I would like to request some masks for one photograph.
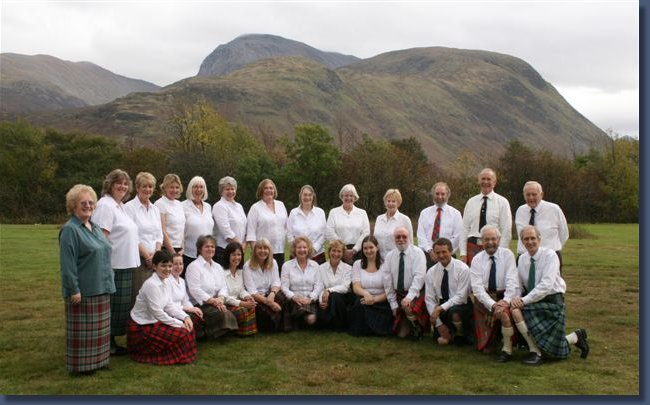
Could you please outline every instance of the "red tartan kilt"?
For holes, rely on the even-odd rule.
[[[416,319],[422,328],[423,331],[428,331],[430,327],[430,317],[426,308],[424,290],[422,290],[419,297],[411,302],[411,312],[416,315]],[[397,315],[394,319],[393,324],[393,332],[397,333],[399,322],[407,317],[401,306],[401,302],[406,295],[398,292],[396,292],[398,306]]]
[[[479,300],[475,298],[473,307],[474,332],[476,347],[480,351],[492,352],[495,348],[501,338],[501,324],[498,318],[494,317],[484,306]],[[504,312],[512,319],[512,316],[508,307]],[[512,341],[514,342],[516,336],[512,336]]]
[[[197,356],[197,348],[194,329],[190,332],[182,327],[178,328],[167,325],[161,322],[145,325],[139,325],[130,318],[127,325],[127,344],[130,356],[134,360],[138,362],[165,365],[176,364],[180,363],[185,364],[193,362]]]

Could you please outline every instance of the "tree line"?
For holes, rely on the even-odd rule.
[[[168,122],[166,136],[156,145],[137,147],[127,142],[122,144],[111,138],[36,127],[24,120],[0,123],[0,175],[4,183],[0,190],[0,223],[59,223],[65,219],[65,194],[72,185],[82,183],[90,185],[99,193],[104,176],[114,168],[125,169],[134,178],[139,171],[149,171],[160,181],[168,173],[177,173],[185,185],[194,175],[201,175],[207,181],[210,204],[218,200],[217,182],[222,177],[229,174],[238,181],[238,200],[246,210],[256,201],[255,192],[260,179],[271,178],[276,183],[280,198],[290,209],[298,205],[298,191],[303,184],[311,184],[317,192],[318,205],[327,211],[340,204],[338,193],[343,184],[354,183],[361,197],[356,205],[367,210],[371,219],[385,211],[382,198],[388,188],[399,188],[404,200],[399,210],[415,220],[422,209],[431,204],[430,188],[438,181],[446,181],[452,190],[450,204],[462,211],[467,199],[478,193],[477,174],[484,167],[492,167],[499,177],[495,191],[509,199],[513,211],[523,203],[522,188],[527,180],[536,180],[543,185],[546,200],[559,203],[570,223],[603,222],[639,222],[639,141],[611,134],[606,146],[572,158],[561,157],[526,146],[517,141],[510,142],[501,156],[487,158],[468,151],[459,154],[455,162],[444,167],[428,160],[419,143],[413,138],[397,140],[378,140],[365,135],[344,151],[335,145],[334,138],[322,127],[308,123],[295,126],[293,136],[285,135],[276,140],[259,139],[241,124],[228,122],[206,103],[199,103],[180,107]]]

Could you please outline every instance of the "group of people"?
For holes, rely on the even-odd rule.
[[[160,186],[162,197],[151,202],[157,179],[145,171],[135,176],[135,197],[129,200],[133,185],[127,172],[116,168],[105,177],[100,200],[90,186],[76,185],[66,194],[66,208],[71,217],[59,232],[60,258],[67,327],[67,368],[72,373],[89,374],[108,365],[110,355],[129,354],[135,361],[158,364],[191,363],[197,356],[196,339],[215,339],[230,333],[241,336],[305,328],[327,328],[355,335],[395,335],[419,340],[430,330],[437,344],[475,344],[479,350],[496,353],[499,363],[511,360],[514,342],[527,345],[530,353],[522,362],[539,365],[545,357],[567,358],[572,344],[579,348],[584,359],[589,353],[586,330],[580,328],[565,337],[564,282],[561,276],[561,250],[568,238],[568,226],[559,205],[544,201],[542,187],[538,182],[526,182],[523,191],[526,202],[516,211],[515,222],[519,236],[517,260],[510,250],[512,219],[508,200],[494,192],[497,178],[493,170],[485,168],[478,176],[481,192],[468,200],[463,214],[447,204],[451,192],[446,183],[436,183],[431,190],[434,204],[421,211],[417,226],[417,247],[410,218],[398,211],[403,199],[398,189],[389,189],[383,196],[386,212],[376,218],[372,232],[367,212],[354,204],[360,198],[353,184],[344,184],[339,195],[342,204],[327,214],[317,205],[316,192],[309,184],[299,190],[299,205],[288,213],[272,180],[262,179],[257,189],[258,201],[246,212],[236,200],[238,182],[229,175],[218,182],[220,200],[210,207],[206,182],[200,175],[189,180],[183,202],[178,200],[184,188],[178,175],[166,174]],[[290,259],[286,261],[284,251],[287,241],[291,247]],[[126,334],[127,349],[115,340]],[[244,251],[250,247],[250,259],[245,262]]]

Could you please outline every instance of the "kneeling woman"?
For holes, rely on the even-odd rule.
[[[132,359],[139,362],[165,365],[169,364],[190,363],[196,359],[197,349],[192,320],[188,314],[183,311],[181,307],[173,302],[171,295],[171,289],[168,283],[172,270],[172,259],[167,251],[158,251],[153,255],[152,262],[155,272],[143,284],[137,296],[134,307],[131,311],[131,318],[128,322],[127,337],[127,343],[130,355]]]
[[[350,313],[348,333],[355,336],[372,335],[388,335],[392,333],[393,314],[387,299],[387,294],[392,288],[392,280],[386,277],[381,267],[382,260],[378,247],[378,243],[374,236],[368,236],[363,239],[361,259],[354,262],[352,269],[352,281],[353,291],[356,296]]]
[[[254,299],[257,304],[256,309],[256,319],[258,329],[262,332],[275,332],[284,330],[284,326],[283,315],[286,298],[281,290],[281,281],[279,275],[278,265],[271,254],[271,245],[267,238],[260,238],[254,243],[251,259],[245,263],[243,273],[243,279],[246,290]]]
[[[237,319],[239,329],[237,335],[244,336],[248,336],[257,333],[256,316],[255,309],[256,303],[252,296],[245,290],[243,279],[243,260],[244,254],[242,246],[239,242],[231,242],[225,247],[223,262],[225,280],[228,288],[228,295],[226,298],[226,303],[229,310],[234,314]]]
[[[338,331],[345,331],[348,327],[348,309],[351,305],[354,299],[354,294],[350,293],[351,277],[351,266],[342,261],[343,253],[346,248],[342,240],[334,240],[329,243],[328,252],[329,261],[319,266],[319,282],[318,289],[320,293],[318,316],[318,323],[325,328],[331,328]]]
[[[318,263],[309,259],[313,253],[313,247],[311,241],[305,236],[297,236],[292,243],[291,253],[294,258],[283,265],[281,275],[281,280],[282,290],[284,294],[290,302],[288,309],[285,313],[285,330],[297,329],[301,327],[314,325],[317,318],[317,302],[321,292],[317,289],[319,280],[318,267]]]
[[[219,264],[213,261],[216,250],[216,239],[210,235],[199,236],[196,244],[198,257],[186,268],[186,282],[191,302],[200,306],[203,313],[205,322],[202,335],[208,338],[216,338],[229,332],[238,330],[236,317],[227,309],[225,302],[228,292],[223,269]]]

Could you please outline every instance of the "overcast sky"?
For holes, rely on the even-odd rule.
[[[196,75],[202,61],[218,46],[246,33],[273,34],[305,43],[318,49],[343,53],[365,58],[389,51],[419,47],[437,46],[494,51],[518,57],[529,63],[580,112],[602,129],[637,137],[639,133],[639,2],[622,0],[602,1],[461,1],[282,1],[196,1],[192,0],[118,1],[62,1],[0,0],[1,25],[0,51],[31,55],[44,54],[71,61],[90,61],[115,73],[165,86],[181,79]]]

